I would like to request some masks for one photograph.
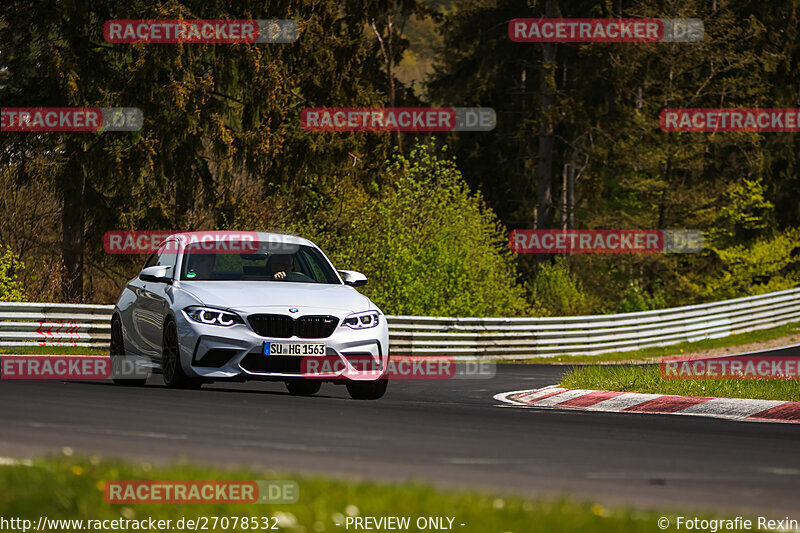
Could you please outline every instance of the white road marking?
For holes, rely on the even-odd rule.
[[[443,461],[446,463],[461,465],[496,465],[505,463],[506,461],[490,458],[459,458],[447,458]]]
[[[171,434],[151,432],[143,432],[123,430],[105,429],[98,429],[80,426],[75,426],[63,424],[29,423],[28,427],[40,428],[63,429],[88,433],[97,433],[109,435],[114,435],[147,438],[173,440],[187,440],[189,435],[179,434]]]
[[[493,396],[493,399],[513,405],[518,406],[523,406],[524,404],[509,398],[510,396],[523,393],[530,392],[534,392],[529,389],[523,390],[514,391],[499,393]]]

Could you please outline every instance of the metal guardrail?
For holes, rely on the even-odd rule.
[[[609,315],[533,318],[460,318],[405,316],[388,316],[391,353],[400,355],[491,356],[505,358],[520,358],[568,355],[594,355],[605,352],[630,350],[726,336],[731,334],[770,328],[800,320],[800,288],[773,293],[706,304],[643,312]],[[0,347],[35,346],[68,346],[106,348],[109,343],[111,305],[81,305],[38,303],[0,303]]]
[[[533,318],[450,318],[399,316],[389,317],[392,353],[425,355],[488,356],[507,358],[521,358],[569,355],[595,355],[606,352],[625,351],[719,337],[773,327],[800,320],[800,288],[773,293],[706,304],[643,312],[609,315]]]
[[[107,348],[110,342],[110,320],[114,305],[59,304],[51,303],[0,302],[0,347],[43,346],[63,346]]]

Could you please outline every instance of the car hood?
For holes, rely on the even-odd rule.
[[[180,288],[198,300],[201,304],[251,312],[256,308],[279,307],[289,307],[329,309],[345,312],[358,312],[376,308],[368,298],[349,286],[341,285],[292,282],[227,281],[182,281]]]

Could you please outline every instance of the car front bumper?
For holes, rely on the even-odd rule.
[[[257,334],[246,324],[238,324],[228,327],[207,325],[192,321],[185,316],[179,316],[177,320],[182,365],[187,375],[211,381],[222,380],[281,380],[303,377],[334,381],[345,379],[372,380],[379,378],[373,373],[348,373],[344,371],[347,359],[354,356],[371,361],[371,368],[387,368],[389,359],[388,340],[388,328],[384,316],[377,327],[365,329],[352,329],[341,324],[341,318],[338,326],[329,337],[320,339],[291,337],[287,338],[264,337]],[[304,371],[306,367],[300,363],[304,356],[273,356],[264,354],[264,342],[297,343],[325,343],[327,360],[341,360],[341,364],[335,365],[336,372],[311,374]]]

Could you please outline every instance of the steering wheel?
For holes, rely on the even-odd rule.
[[[287,272],[286,276],[282,281],[288,281],[309,282],[314,282],[314,279],[301,272]]]

